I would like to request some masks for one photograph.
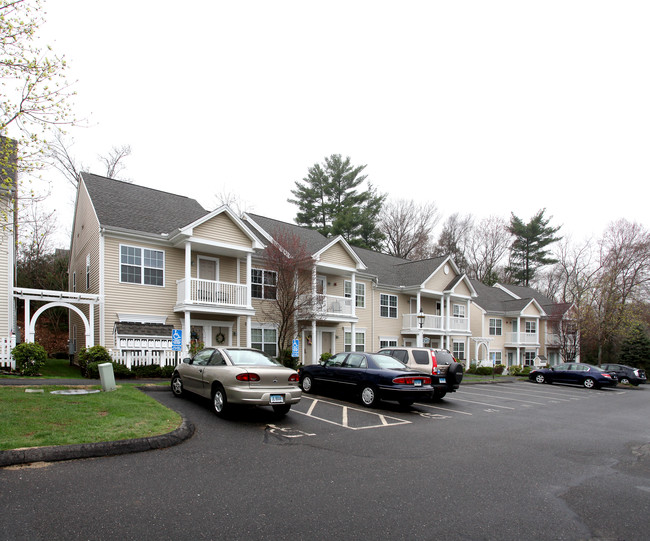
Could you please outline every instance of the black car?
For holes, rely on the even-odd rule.
[[[320,388],[327,388],[360,398],[364,406],[373,407],[381,400],[397,401],[402,405],[409,405],[418,400],[429,400],[433,392],[430,376],[407,368],[398,359],[385,355],[362,352],[338,353],[326,361],[322,361],[318,364],[304,366],[299,369],[301,387],[305,393],[311,393]]]
[[[618,382],[617,376],[613,373],[609,373],[598,367],[584,363],[565,363],[549,368],[536,369],[530,372],[529,379],[537,383],[569,383],[582,385],[586,388],[599,388],[603,386],[616,386]]]
[[[600,367],[608,372],[616,374],[620,383],[625,384],[630,384],[636,386],[647,383],[647,379],[645,371],[641,369],[619,364],[605,364]]]

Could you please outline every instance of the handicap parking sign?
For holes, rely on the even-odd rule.
[[[293,339],[292,344],[292,357],[296,358],[299,357],[299,340],[297,339]]]
[[[182,330],[180,329],[172,329],[172,350],[175,351],[181,351],[182,347]]]

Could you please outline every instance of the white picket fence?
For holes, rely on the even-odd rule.
[[[15,347],[16,343],[15,335],[10,338],[0,338],[0,368],[9,368],[13,370],[16,368],[16,364],[11,354],[11,350]]]
[[[181,352],[169,350],[129,350],[113,349],[108,351],[114,361],[125,366],[130,369],[133,367],[146,365],[175,366],[181,362]]]

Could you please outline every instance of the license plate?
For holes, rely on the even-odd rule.
[[[446,383],[446,378],[441,378],[439,379],[440,383]]]
[[[270,403],[273,404],[280,404],[284,403],[284,396],[282,395],[271,395],[270,398]]]
[[[422,380],[414,380],[414,386],[422,386]]]

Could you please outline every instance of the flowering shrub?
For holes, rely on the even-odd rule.
[[[12,351],[12,354],[17,364],[17,368],[21,375],[28,376],[34,376],[39,375],[40,370],[47,359],[47,351],[38,343],[25,342],[17,345]]]

